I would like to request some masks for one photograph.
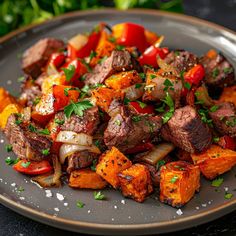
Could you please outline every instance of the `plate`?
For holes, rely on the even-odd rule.
[[[225,191],[232,192],[236,187],[236,167],[224,175],[224,182],[217,192],[210,182],[202,178],[201,183],[201,191],[185,206],[179,210],[160,203],[155,195],[151,197],[141,204],[129,199],[125,199],[119,192],[109,189],[103,191],[108,200],[103,201],[96,201],[93,197],[93,191],[85,190],[74,190],[66,186],[57,189],[45,190],[32,183],[28,177],[15,172],[5,164],[5,158],[14,154],[5,152],[4,146],[7,142],[4,136],[0,133],[0,150],[1,154],[0,165],[0,203],[25,216],[52,226],[78,232],[106,235],[107,234],[127,234],[139,235],[169,232],[195,226],[215,219],[236,209],[236,196],[229,200],[224,199]],[[19,93],[20,84],[16,79],[22,75],[19,56],[27,48],[41,38],[48,37],[54,37],[66,40],[77,33],[89,31],[93,26],[102,21],[111,25],[121,22],[128,21],[141,24],[149,29],[165,36],[164,45],[173,48],[183,48],[200,55],[212,48],[219,50],[227,57],[236,69],[236,34],[229,30],[208,22],[187,16],[150,10],[119,11],[108,9],[109,10],[76,12],[56,18],[51,21],[33,27],[31,26],[12,33],[3,38],[0,42],[0,68],[1,74],[0,85],[10,90],[13,95]],[[75,203],[79,200],[85,204],[84,208],[77,208]],[[20,187],[24,187],[24,191],[19,191]]]

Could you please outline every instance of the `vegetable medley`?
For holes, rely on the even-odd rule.
[[[16,153],[17,159],[6,158],[6,164],[12,165],[14,170],[30,176],[43,187],[60,187],[62,175],[68,177],[68,185],[73,188],[97,190],[94,194],[95,199],[101,200],[106,197],[99,190],[109,187],[119,190],[126,197],[142,203],[151,193],[158,194],[160,201],[175,207],[180,207],[187,203],[200,188],[200,175],[212,181],[212,186],[219,186],[224,180],[218,176],[230,170],[236,163],[236,90],[234,68],[224,56],[213,49],[200,57],[183,49],[174,50],[161,46],[165,37],[152,32],[139,25],[127,22],[118,24],[111,27],[104,23],[100,23],[88,34],[77,34],[66,43],[59,39],[49,38],[42,39],[23,53],[22,64],[23,76],[20,97],[16,98],[9,94],[4,88],[0,88],[0,126],[10,143],[6,147],[7,151]],[[232,193],[227,193],[228,198],[232,197]]]

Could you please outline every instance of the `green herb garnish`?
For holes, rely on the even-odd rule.
[[[43,149],[42,152],[42,154],[46,156],[50,154],[50,150],[48,149]]]
[[[63,125],[65,121],[64,119],[62,120],[61,120],[57,118],[54,120],[56,124]]]
[[[116,48],[118,50],[122,50],[126,47],[122,45],[121,45],[117,45]]]
[[[218,110],[219,108],[219,106],[215,105],[213,105],[209,110],[211,111],[209,112],[214,112]]]
[[[28,129],[32,132],[36,133],[37,131],[37,129],[34,125],[30,124],[29,123]]]
[[[213,79],[214,78],[215,78],[219,75],[219,71],[220,72],[218,68],[215,68],[212,72]]]
[[[228,200],[232,198],[233,196],[233,194],[231,193],[225,193],[224,198]]]
[[[23,82],[25,79],[25,77],[23,76],[20,77],[16,80],[19,82]]]
[[[93,195],[94,195],[94,199],[97,200],[104,200],[105,199],[105,195],[101,193],[103,192],[100,191],[96,192],[96,190]]]
[[[170,181],[171,183],[175,183],[178,179],[180,177],[176,176],[173,176]]]
[[[137,89],[143,86],[141,85],[143,84],[135,84],[135,88]]]
[[[5,149],[7,152],[11,152],[13,147],[12,146],[11,144],[7,144],[6,146],[5,144]]]
[[[22,167],[27,168],[28,168],[31,163],[32,162],[28,161],[26,162],[22,162],[21,165]]]
[[[97,159],[94,159],[92,163],[92,166],[90,168],[92,171],[96,171]]]
[[[139,116],[133,116],[132,119],[134,122],[138,122],[141,121],[141,117]]]
[[[75,73],[75,66],[73,65],[69,65],[69,67],[67,68],[62,68],[62,69],[64,72],[66,77],[66,81],[70,81],[74,75]]]
[[[39,134],[45,135],[49,135],[50,133],[50,132],[46,127],[45,129],[39,130],[38,131]]]
[[[77,201],[76,205],[78,208],[82,208],[86,205],[80,201]]]
[[[214,179],[211,184],[211,186],[216,187],[220,187],[222,184],[224,180],[222,177],[217,177],[219,178]]]
[[[172,98],[169,94],[170,93],[166,92],[166,96],[164,100],[161,100],[169,107],[169,111],[165,113],[162,117],[163,123],[165,123],[169,121],[173,115],[174,111],[174,102]]]

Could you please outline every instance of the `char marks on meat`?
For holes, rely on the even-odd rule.
[[[204,66],[205,70],[205,81],[211,93],[211,89],[213,91],[217,88],[222,88],[230,86],[235,84],[236,80],[235,79],[234,73],[234,69],[233,67],[225,57],[224,57],[221,53],[217,54],[213,58],[206,55],[203,56],[200,60],[201,64]]]
[[[38,77],[42,72],[43,67],[45,66],[52,53],[64,48],[64,42],[60,40],[52,38],[47,38],[40,40],[35,44],[24,52],[23,56],[22,67],[23,71],[34,78],[34,79]]]
[[[214,126],[219,133],[223,135],[228,135],[232,137],[236,137],[236,109],[234,104],[229,102],[223,102],[225,103],[218,104],[218,108],[217,110],[213,112],[209,112],[209,116],[210,116],[213,122]]]
[[[63,120],[65,121],[63,125],[61,125],[60,129],[62,130],[69,131],[73,131],[77,133],[85,133],[91,135],[93,135],[96,130],[97,130],[100,119],[98,107],[95,106],[85,111],[83,116],[79,116],[75,114],[72,114],[70,118],[66,118],[63,112],[60,112],[56,114],[55,119]]]
[[[196,111],[193,107],[189,106],[185,106],[176,110],[175,111],[171,119],[162,127],[161,132],[163,138],[167,141],[171,142],[178,147],[183,149],[188,152],[193,153],[199,153],[205,150],[210,146],[212,139],[212,135],[208,126],[202,122]]]
[[[7,124],[4,131],[8,139],[13,148],[14,153],[20,158],[22,159],[26,159],[38,161],[39,161],[44,159],[48,157],[42,154],[42,150],[48,149],[50,150],[52,144],[50,139],[44,135],[41,135],[37,133],[33,132],[28,128],[28,124],[22,123],[18,125],[17,126],[16,122],[19,118],[16,114],[12,114],[8,119]],[[36,127],[39,127],[35,124],[30,123]]]
[[[140,115],[134,115],[129,111],[127,107],[122,106],[119,113],[118,113],[109,120],[107,128],[104,133],[104,141],[109,149],[113,146],[117,147],[122,153],[131,148],[132,148],[141,143],[152,139],[158,135],[162,123],[162,119],[158,116]]]
[[[85,168],[91,165],[93,161],[94,160],[98,158],[98,155],[94,153],[87,151],[82,151],[80,152],[76,152],[68,156],[68,165],[67,172],[70,174],[72,171],[77,170],[83,168]]]
[[[133,70],[137,70],[139,72],[142,70],[138,62],[132,56],[127,50],[114,50],[109,58],[108,58],[100,64],[96,65],[91,73],[87,73],[85,76],[85,83],[89,85],[95,85],[99,83],[101,83],[100,84],[104,82],[106,78],[117,72]]]

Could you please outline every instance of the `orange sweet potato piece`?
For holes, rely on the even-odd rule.
[[[142,80],[137,72],[138,71],[132,70],[134,71],[122,72],[114,74],[107,79],[106,78],[105,85],[116,90],[118,90],[123,89],[138,83],[142,83]]]
[[[215,177],[228,171],[235,165],[236,165],[236,152],[229,149],[224,149],[219,146],[215,145],[211,145],[209,149],[205,152],[201,154],[191,154],[191,156],[195,165],[199,166],[202,173],[206,178],[211,180],[215,178]]]
[[[89,169],[79,169],[81,170],[76,170],[71,173],[70,175],[69,182],[69,186],[74,188],[93,189],[102,189],[106,187],[107,183],[102,177],[95,172]]]
[[[7,105],[14,103],[16,104],[16,101],[14,97],[7,92],[4,88],[0,87],[0,112],[2,112]]]
[[[171,162],[161,167],[160,176],[160,201],[168,204],[174,207],[180,207],[187,203],[194,195],[195,191],[198,191],[200,187],[200,172],[199,167],[188,163],[183,161],[174,161],[176,162]]]
[[[219,101],[222,102],[230,102],[234,103],[235,107],[236,105],[236,84],[235,86],[227,87],[225,87],[220,97]]]
[[[125,169],[129,168],[132,164],[133,163],[116,148],[112,146],[112,149],[103,154],[99,159],[99,161],[96,167],[96,173],[100,175],[103,178],[110,184],[115,188],[118,188],[120,184],[119,183],[118,173]]]
[[[106,88],[104,87],[100,87],[92,91],[92,98],[93,96],[96,100],[96,103],[102,110],[107,112],[110,105],[113,100],[114,99],[118,99],[122,97],[123,96],[122,92],[114,90],[115,89]]]
[[[145,199],[153,190],[152,182],[149,170],[148,169],[145,165],[139,164],[135,164],[130,167],[129,168],[122,171],[118,174],[118,176],[120,183],[122,193],[125,197],[129,197],[134,199],[135,201],[139,202],[143,202]]]

